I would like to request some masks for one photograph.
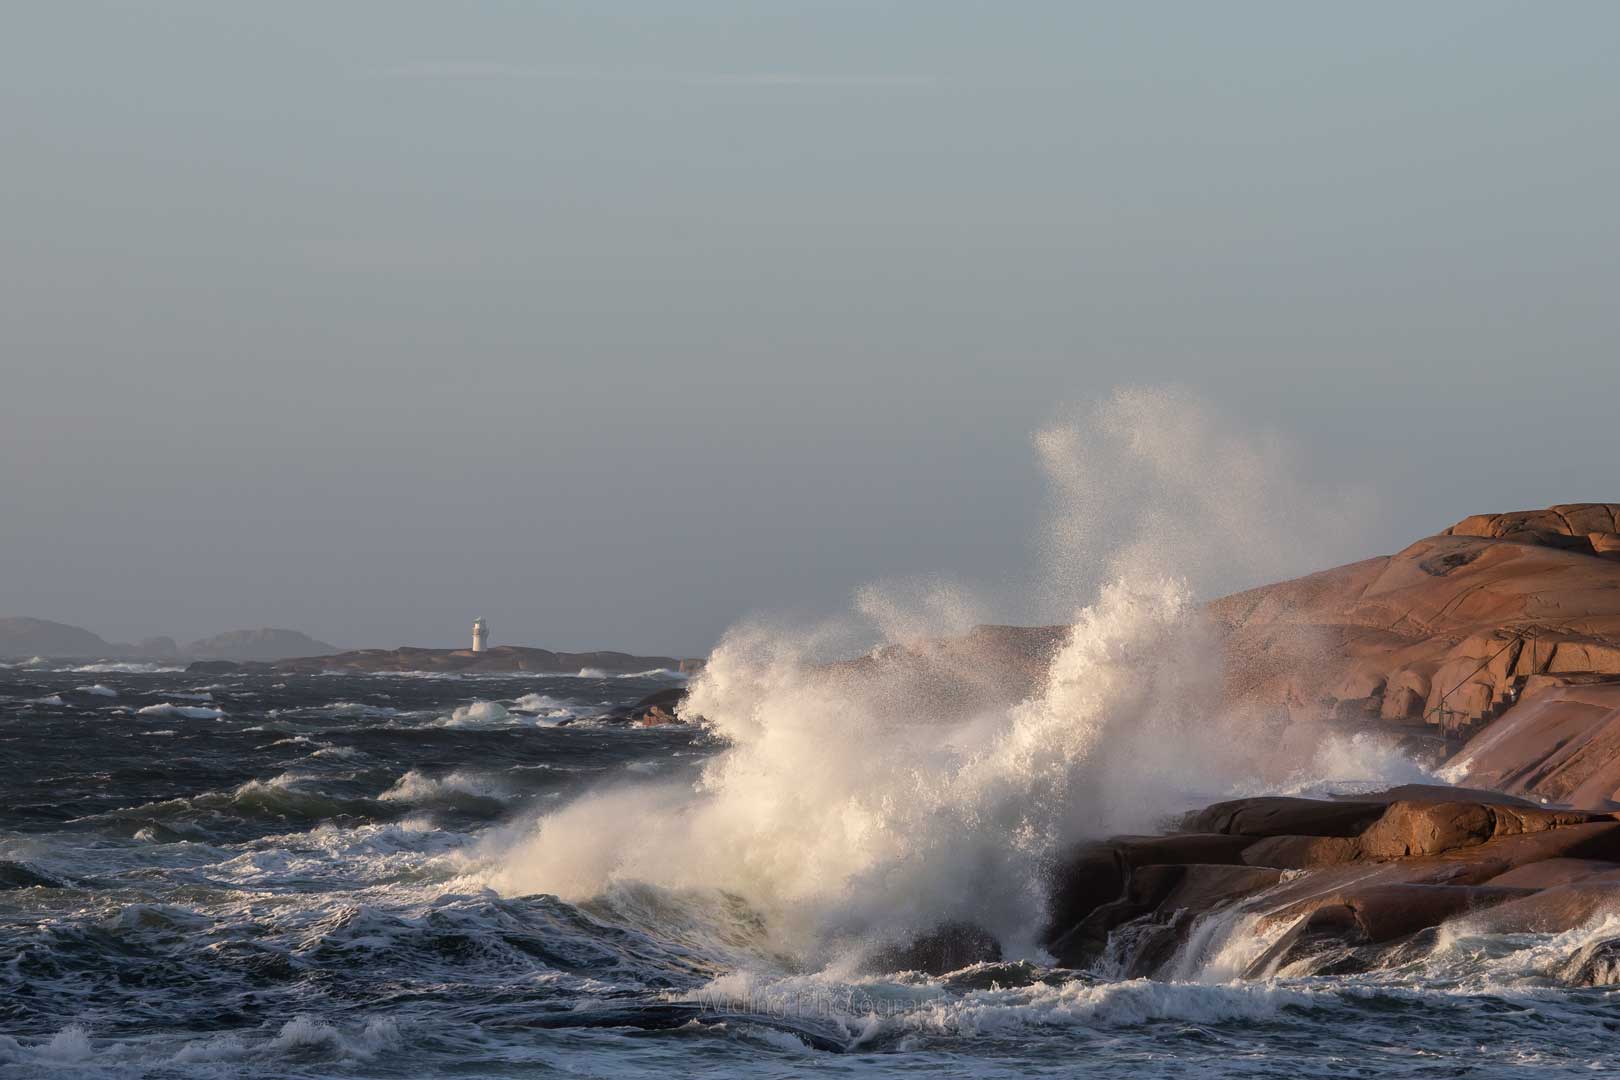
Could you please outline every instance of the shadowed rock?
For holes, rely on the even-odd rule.
[[[1249,969],[1251,973],[1365,970],[1394,960],[1417,935],[1452,919],[1490,920],[1487,925],[1544,932],[1569,929],[1620,900],[1620,820],[1594,813],[1531,806],[1507,796],[1437,798],[1469,792],[1415,785],[1350,801],[1283,798],[1232,800],[1188,816],[1188,827],[1212,830],[1157,838],[1125,837],[1077,848],[1055,869],[1047,947],[1064,965],[1083,966],[1108,952],[1126,975],[1147,975],[1169,968],[1172,958],[1192,940],[1201,919],[1252,917],[1258,933],[1283,932]]]
[[[1000,945],[992,935],[975,924],[950,921],[902,946],[883,949],[873,953],[864,966],[869,970],[881,973],[908,971],[919,971],[934,975],[942,975],[981,963],[999,963],[1003,957]]]
[[[1620,939],[1606,939],[1589,944],[1577,952],[1558,972],[1562,981],[1571,986],[1609,986],[1620,984]]]

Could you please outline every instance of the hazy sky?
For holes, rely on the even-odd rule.
[[[1030,434],[1124,384],[1180,382],[1248,425],[1281,432],[1323,492],[1358,478],[1380,499],[1357,548],[1388,551],[1470,513],[1620,497],[1620,5],[1609,3],[768,3],[216,3],[11,2],[0,50],[0,613],[57,617],[117,639],[283,624],[344,645],[459,644],[481,613],[499,642],[700,654],[742,612],[838,610],[870,578],[934,571],[1004,589],[999,618],[1040,617],[1033,572],[1044,488]]]

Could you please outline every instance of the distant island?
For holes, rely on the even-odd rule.
[[[368,649],[283,659],[265,663],[204,660],[190,665],[197,671],[261,670],[292,674],[314,674],[337,671],[359,673],[394,672],[492,673],[522,672],[571,675],[594,671],[611,676],[664,670],[689,674],[701,669],[703,660],[629,654],[615,651],[563,652],[507,645],[481,650],[402,647],[390,650]]]
[[[185,662],[198,671],[271,670],[289,673],[318,673],[327,671],[485,673],[516,672],[567,674],[594,671],[617,675],[664,670],[689,674],[701,669],[703,660],[659,655],[640,655],[608,650],[565,652],[506,645],[481,650],[404,647],[344,651],[296,630],[274,628],[229,631],[180,646],[170,637],[153,637],[133,645],[111,642],[84,628],[34,617],[0,617],[0,658],[20,659],[33,658]]]
[[[338,651],[336,647],[297,631],[277,628],[238,630],[200,639],[181,647],[171,636],[152,636],[133,644],[110,642],[84,628],[50,620],[31,617],[0,617],[0,657],[25,658],[32,657],[174,661],[184,659],[207,659],[263,662]]]
[[[182,651],[185,656],[203,659],[270,662],[293,657],[337,652],[336,647],[294,630],[271,628],[231,631],[191,643]]]
[[[631,654],[615,651],[559,652],[536,648],[504,645],[477,652],[467,649],[436,649],[405,647],[389,650],[377,649],[355,650],[332,655],[285,659],[270,665],[279,672],[300,673],[338,670],[360,672],[413,671],[453,672],[529,672],[553,674],[576,674],[582,671],[600,671],[611,676],[661,670],[690,673],[701,668],[702,660]]]

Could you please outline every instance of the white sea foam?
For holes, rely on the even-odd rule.
[[[322,707],[321,712],[336,717],[393,717],[398,715],[398,710],[391,707],[371,705],[357,702],[339,701]]]
[[[457,708],[447,717],[441,717],[438,724],[445,727],[472,727],[502,724],[509,719],[508,710],[498,702],[481,700]]]
[[[511,707],[513,711],[551,720],[570,719],[588,715],[594,710],[590,708],[568,703],[543,694],[529,693],[513,701]]]
[[[1379,732],[1358,732],[1352,735],[1329,733],[1317,739],[1317,748],[1307,763],[1278,782],[1237,785],[1232,792],[1237,795],[1278,794],[1312,797],[1363,793],[1401,784],[1445,784],[1451,781],[1413,761],[1400,751],[1393,737]]]
[[[902,983],[875,978],[847,979],[818,975],[776,977],[741,970],[717,978],[689,997],[706,1007],[726,1011],[744,1011],[793,1019],[833,1021],[852,1037],[852,1049],[879,1036],[909,1031],[935,1035],[1014,1036],[1043,1027],[1129,1027],[1162,1020],[1208,1023],[1272,1020],[1288,1006],[1307,1007],[1319,1004],[1332,993],[1263,983],[1204,984],[1137,980],[1110,982],[1073,981],[951,992],[937,981]]]
[[[50,695],[42,698],[31,699],[29,703],[33,704],[59,707],[65,704],[63,698],[59,695]]]
[[[337,1056],[368,1059],[382,1050],[398,1046],[402,1040],[394,1022],[387,1019],[372,1019],[357,1036],[347,1036],[331,1025],[315,1018],[304,1016],[286,1022],[273,1040],[254,1050],[256,1056],[279,1057],[311,1051],[323,1051]]]
[[[865,664],[824,665],[852,640],[849,620],[795,632],[756,623],[732,629],[691,684],[683,715],[703,718],[729,747],[710,761],[696,790],[654,782],[596,792],[541,820],[529,839],[504,854],[490,881],[507,892],[545,891],[587,899],[617,879],[736,891],[768,913],[792,946],[901,935],[949,919],[968,919],[991,930],[1014,955],[1033,955],[1042,908],[1041,867],[1054,851],[1081,837],[1153,828],[1168,811],[1254,783],[1310,782],[1313,768],[1406,772],[1404,760],[1382,760],[1363,746],[1349,767],[1340,752],[1318,764],[1315,740],[1280,740],[1253,718],[1220,713],[1222,664],[1216,639],[1194,592],[1275,563],[1285,571],[1346,543],[1345,500],[1299,486],[1286,472],[1287,455],[1250,445],[1206,411],[1178,396],[1130,392],[1106,402],[1088,428],[1043,431],[1037,442],[1059,498],[1049,576],[1059,596],[1081,581],[1090,593],[1033,693],[994,687],[970,650],[929,646],[929,633],[961,632],[978,603],[935,583],[909,598],[892,590],[864,590],[858,614],[883,632],[884,646]],[[1278,492],[1300,496],[1304,507],[1270,505]]]
[[[98,684],[93,685],[76,687],[77,691],[95,696],[106,697],[112,698],[118,696],[117,691],[104,685]]]
[[[137,710],[137,715],[157,717],[179,717],[189,719],[222,719],[226,715],[223,710],[214,707],[178,705],[171,702],[164,702],[143,707]]]
[[[55,1034],[51,1040],[36,1052],[36,1058],[43,1062],[60,1065],[80,1064],[89,1061],[94,1055],[94,1049],[86,1030],[82,1025],[72,1024]]]
[[[183,668],[174,666],[140,662],[101,661],[94,663],[70,667],[63,670],[76,673],[141,674],[182,672]]]
[[[185,1044],[171,1059],[178,1064],[207,1064],[237,1061],[248,1056],[249,1047],[237,1034],[225,1033]]]

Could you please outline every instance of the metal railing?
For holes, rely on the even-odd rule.
[[[1530,674],[1536,673],[1538,628],[1526,627],[1516,631],[1511,639],[1501,648],[1483,661],[1458,683],[1442,694],[1435,706],[1424,714],[1424,722],[1433,722],[1443,731],[1447,730],[1447,721],[1454,712],[1446,707],[1446,701],[1454,693],[1471,682],[1473,678],[1516,644],[1521,644],[1527,640],[1531,643],[1532,653]]]

